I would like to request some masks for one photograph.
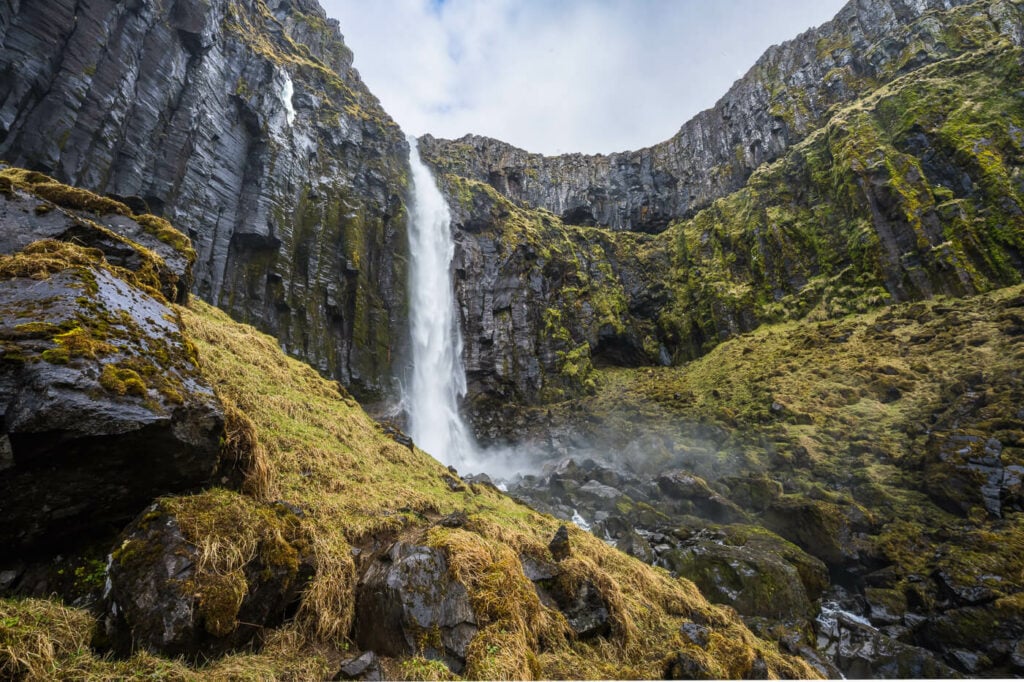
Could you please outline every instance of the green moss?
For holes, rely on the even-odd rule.
[[[135,215],[131,217],[149,233],[155,236],[161,241],[171,246],[187,258],[190,264],[195,261],[196,255],[188,236],[176,229],[167,221],[154,215],[145,214],[143,215]]]
[[[112,364],[104,365],[99,381],[101,385],[107,390],[118,395],[133,395],[139,397],[146,397],[148,393],[145,383],[136,371],[131,369],[118,367]]]

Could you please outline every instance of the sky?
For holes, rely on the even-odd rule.
[[[608,153],[645,147],[669,138],[693,115],[713,105],[765,50],[833,17],[845,0],[320,0],[329,16],[337,18],[363,80],[405,132],[455,138],[470,133],[490,136],[536,153],[554,154],[571,152]]]

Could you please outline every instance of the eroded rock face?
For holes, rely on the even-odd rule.
[[[362,577],[357,590],[355,639],[359,646],[386,656],[402,656],[420,654],[429,659],[440,660],[457,673],[464,668],[467,648],[478,627],[466,588],[449,574],[447,560],[441,550],[420,545],[398,542],[371,564]]]
[[[1024,200],[1015,178],[1020,172],[1020,101],[984,97],[983,116],[998,133],[977,136],[957,124],[974,93],[999,93],[1021,78],[1017,49],[1024,20],[1020,7],[997,1],[964,8],[962,2],[878,2],[848,4],[835,21],[770,52],[717,107],[697,117],[674,140],[640,152],[598,157],[565,156],[548,159],[478,137],[447,143],[424,137],[421,151],[441,175],[456,226],[456,292],[459,299],[473,424],[482,442],[517,438],[506,406],[554,403],[593,391],[593,367],[674,364],[698,357],[722,341],[769,322],[814,317],[837,318],[892,302],[969,295],[1018,282],[1024,267],[1019,231],[1000,227],[1020,224]],[[997,158],[998,189],[985,180],[986,158]],[[898,399],[901,388],[893,385],[880,397],[884,403]],[[614,233],[572,224],[613,226]],[[936,79],[952,90],[941,96]]]
[[[0,288],[0,453],[0,492],[5,502],[0,523],[0,544],[9,552],[44,546],[51,551],[128,520],[156,495],[198,487],[209,481],[219,461],[219,440],[223,430],[223,414],[211,387],[203,380],[175,313],[164,303],[116,277],[99,263],[99,253],[40,241],[27,257],[45,258],[68,247],[72,255],[85,258],[85,264],[71,265],[42,279],[18,276],[4,279]]]
[[[0,9],[0,157],[96,192],[138,197],[191,237],[198,255],[193,290],[208,301],[278,337],[287,351],[348,385],[363,398],[384,394],[405,346],[405,236],[402,197],[406,186],[407,145],[402,134],[360,80],[336,25],[313,0],[179,0],[171,3],[58,0],[50,3],[5,3]]]
[[[920,24],[916,21],[928,12],[967,4],[968,0],[930,0],[923,2],[879,0],[847,3],[834,20],[767,51],[716,105],[689,120],[672,139],[645,149],[606,155],[570,154],[552,157],[529,153],[497,140],[470,134],[455,141],[423,137],[424,158],[441,170],[488,183],[507,197],[555,213],[568,223],[656,233],[662,231],[672,220],[687,217],[719,197],[739,188],[757,166],[776,157],[819,125],[830,106],[854,99],[865,81],[884,80],[902,72],[948,56],[953,47],[941,42],[942,19]],[[1007,13],[992,11],[991,20],[1009,36],[1019,34],[1019,25]]]

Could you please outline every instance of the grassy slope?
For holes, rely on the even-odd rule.
[[[992,519],[979,504],[962,515],[945,510],[929,494],[945,484],[947,469],[930,476],[929,436],[958,429],[1001,440],[1003,466],[1024,464],[1024,427],[1019,406],[1024,392],[1024,336],[1021,327],[1024,287],[1017,286],[966,299],[945,299],[902,305],[837,320],[769,325],[723,343],[701,358],[679,367],[599,371],[597,396],[558,406],[553,419],[575,421],[612,452],[623,452],[634,442],[672,443],[638,465],[655,466],[658,458],[693,468],[711,480],[734,474],[763,472],[783,482],[787,492],[863,511],[871,521],[872,531],[865,551],[883,565],[895,564],[900,588],[939,569],[966,585],[976,584],[980,576],[999,576],[983,582],[997,596],[1010,597],[1024,589],[1024,519],[1015,513]]]
[[[37,679],[59,676],[103,677],[136,675],[169,678],[310,678],[331,672],[331,651],[344,647],[352,618],[355,576],[351,548],[371,540],[401,537],[428,543],[446,550],[452,570],[468,587],[482,629],[470,648],[467,678],[639,678],[660,676],[667,655],[687,649],[719,677],[741,677],[760,655],[776,674],[809,676],[812,671],[754,638],[731,612],[708,604],[688,581],[678,580],[609,548],[592,536],[574,528],[569,531],[575,554],[561,564],[574,579],[592,579],[612,607],[613,637],[593,645],[572,642],[563,615],[542,605],[520,568],[518,554],[549,556],[547,545],[560,523],[520,506],[491,488],[474,486],[453,493],[444,480],[447,470],[425,454],[405,448],[381,434],[372,420],[334,383],[323,380],[310,367],[284,356],[272,339],[200,302],[179,311],[201,359],[202,370],[229,406],[229,447],[248,449],[252,472],[244,487],[252,498],[283,499],[306,509],[305,522],[320,568],[294,621],[271,633],[262,654],[237,654],[197,670],[143,653],[123,663],[98,659],[85,647],[92,621],[87,613],[42,600],[0,601],[0,664]],[[174,503],[187,534],[213,557],[210,569],[214,575],[221,560],[227,573],[234,546],[246,543],[247,530],[232,511],[250,504],[237,493],[213,490]],[[442,675],[436,664],[414,659],[388,663],[390,674],[404,678]],[[682,640],[678,626],[689,620],[710,624],[714,633],[706,652]],[[463,528],[434,526],[431,521],[460,509],[470,516]]]

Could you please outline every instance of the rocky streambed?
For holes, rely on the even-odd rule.
[[[882,678],[946,677],[1024,673],[1023,620],[1015,607],[995,601],[970,603],[971,595],[952,593],[941,572],[900,579],[900,566],[882,566],[870,549],[874,529],[871,520],[847,513],[832,514],[834,505],[788,492],[782,482],[764,474],[737,475],[710,482],[687,470],[674,470],[653,477],[585,456],[571,456],[547,462],[540,472],[493,481],[485,475],[467,477],[470,482],[495,484],[524,504],[574,523],[626,553],[694,582],[709,600],[733,607],[754,632],[805,660],[827,677]],[[996,610],[1005,617],[995,627],[1000,637],[987,642],[964,634]]]

